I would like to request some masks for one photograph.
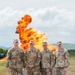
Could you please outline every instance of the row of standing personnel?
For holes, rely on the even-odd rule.
[[[32,40],[29,42],[30,46],[31,47],[27,50],[26,50],[25,54],[23,51],[19,46],[18,47],[19,43],[17,39],[16,39],[13,41],[14,47],[9,50],[8,50],[7,54],[7,58],[6,67],[8,71],[10,74],[11,75],[23,75],[23,71],[24,71],[26,67],[27,71],[27,75],[66,75],[66,70],[70,63],[70,56],[67,50],[62,47],[62,43],[60,40],[57,44],[58,48],[57,49],[53,55],[52,50],[48,49],[47,46],[47,42],[43,42],[42,44],[43,48],[43,50],[41,51],[34,47],[34,41]]]

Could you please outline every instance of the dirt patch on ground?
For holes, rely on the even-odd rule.
[[[68,71],[67,74],[68,75],[75,75],[75,72]]]

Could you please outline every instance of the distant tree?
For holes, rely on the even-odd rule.
[[[75,50],[72,49],[67,51],[69,52],[71,57],[75,57]]]
[[[0,49],[0,53],[3,53],[4,51],[1,47]]]
[[[0,48],[0,55],[2,53],[6,56],[8,50],[3,50],[5,49]]]
[[[8,50],[4,50],[3,53],[6,57]]]
[[[4,51],[1,47],[0,49],[0,59],[4,58],[5,56],[4,52],[3,54]]]

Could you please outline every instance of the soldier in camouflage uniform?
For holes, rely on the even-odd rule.
[[[34,47],[34,41],[32,39],[29,44],[30,44],[30,49],[26,50],[25,56],[26,58],[25,57],[26,62],[27,74],[28,75],[40,75],[40,54],[39,50]]]
[[[41,53],[41,58],[42,70],[42,75],[52,75],[52,51],[47,48],[47,42],[43,42],[43,49]]]
[[[60,41],[57,43],[58,47],[58,48],[55,53],[56,61],[56,66],[55,64],[56,71],[55,75],[66,75],[66,70],[70,63],[70,56],[67,50],[62,47],[62,42]]]
[[[16,39],[13,41],[14,47],[9,50],[8,49],[7,58],[6,67],[8,71],[10,74],[11,75],[23,75],[22,72],[23,69],[24,71],[25,63],[25,55],[22,49],[18,47],[18,40]]]

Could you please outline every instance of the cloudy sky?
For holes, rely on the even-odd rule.
[[[31,24],[30,23],[29,27],[33,27],[37,29],[37,30],[43,32],[41,33],[46,33],[46,37],[48,38],[48,42],[51,43],[55,43],[60,40],[65,43],[75,43],[75,0],[0,0],[0,46],[4,46],[7,47],[12,46],[12,43],[13,39],[18,38],[19,38],[17,33],[16,35],[15,32],[18,20],[26,14],[30,14],[31,15],[33,20]]]

